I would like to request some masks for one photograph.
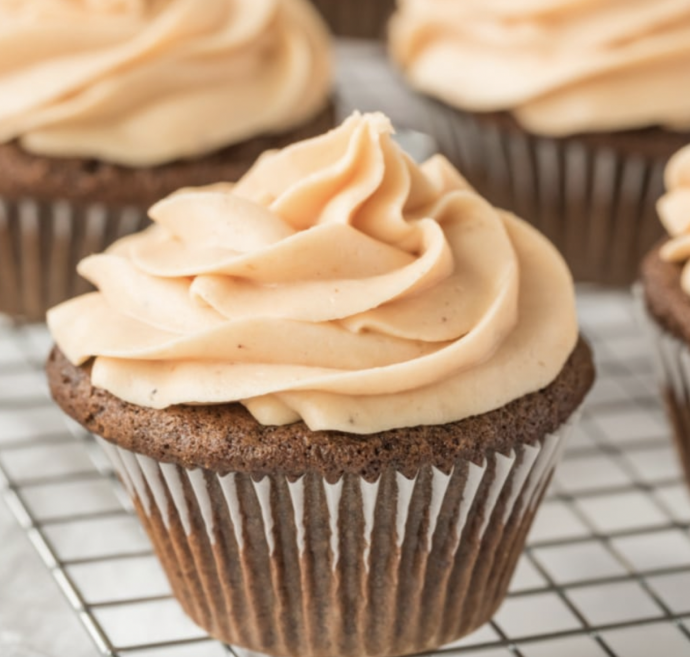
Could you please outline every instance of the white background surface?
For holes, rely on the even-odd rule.
[[[4,503],[0,500],[0,657],[94,657],[98,654],[93,644],[38,555],[33,549],[28,539]]]

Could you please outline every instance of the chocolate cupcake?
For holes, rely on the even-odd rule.
[[[603,5],[583,2],[510,3],[450,2],[443,0],[401,0],[390,30],[392,56],[412,87],[428,97],[429,123],[422,128],[434,133],[442,150],[484,196],[534,223],[563,253],[577,280],[620,285],[634,281],[642,257],[662,236],[653,206],[663,192],[663,169],[670,156],[687,142],[690,131],[690,99],[677,91],[690,83],[690,6],[683,2],[640,3],[638,7],[619,1]]]
[[[313,4],[317,7],[329,25],[332,31],[338,36],[373,39],[382,39],[385,34],[385,27],[395,7],[395,0],[312,0]]]
[[[474,630],[489,619],[503,599],[531,523],[577,411],[593,380],[592,355],[578,335],[572,278],[557,252],[534,228],[484,202],[441,155],[418,167],[392,140],[390,123],[381,115],[354,115],[337,130],[265,156],[236,185],[182,190],[151,208],[154,227],[80,263],[80,272],[100,290],[51,309],[48,320],[57,344],[47,366],[53,397],[70,416],[98,435],[129,492],[181,603],[189,615],[217,639],[263,653],[290,657],[391,656],[432,649]]]
[[[643,262],[641,287],[637,291],[641,301],[644,321],[652,338],[658,362],[662,390],[673,426],[678,450],[689,484],[690,480],[690,362],[690,236],[690,147],[686,147],[675,156],[668,165],[666,177],[668,192],[659,203],[659,214],[671,238],[654,248]]]
[[[117,238],[145,226],[147,207],[180,187],[238,180],[265,149],[282,147],[332,128],[335,113],[330,99],[331,65],[328,29],[307,0],[202,0],[174,0],[165,2],[1,3],[0,24],[6,37],[0,44],[0,61],[7,63],[0,72],[0,312],[25,320],[42,319],[47,308],[86,289],[74,272],[77,262],[90,253],[100,251]]]

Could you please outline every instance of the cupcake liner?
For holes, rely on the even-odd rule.
[[[312,0],[314,5],[318,8],[334,33],[339,36],[375,39],[384,38],[387,23],[395,8],[395,0]]]
[[[31,199],[11,200],[0,197],[0,312],[20,321],[41,321],[50,307],[75,295],[88,291],[90,285],[76,274],[76,265],[80,259],[92,253],[101,251],[114,241],[125,235],[143,228],[147,222],[146,213],[136,208],[111,208],[101,204],[80,206],[64,201],[42,201]]]
[[[689,486],[690,484],[690,348],[687,343],[677,338],[659,325],[646,309],[641,286],[635,286],[634,291],[639,320],[649,336],[654,347],[657,373],[668,414],[672,424],[675,446]]]
[[[288,657],[365,657],[398,655],[428,650],[456,639],[488,621],[503,599],[535,513],[564,444],[572,420],[535,445],[519,444],[509,454],[487,453],[481,464],[460,460],[449,474],[432,467],[421,468],[412,480],[390,468],[373,483],[350,473],[332,482],[311,471],[295,481],[279,474],[259,478],[243,473],[218,474],[204,469],[190,470],[136,454],[99,439],[130,495],[169,577],[174,592],[188,614],[218,640],[264,654]]]
[[[540,137],[495,121],[463,112],[430,100],[430,129],[442,152],[457,166],[479,193],[495,205],[509,210],[533,224],[550,239],[565,257],[576,280],[614,285],[630,285],[636,278],[640,260],[664,234],[655,210],[656,201],[663,193],[663,176],[666,159],[618,151],[605,140],[569,138],[560,139]]]

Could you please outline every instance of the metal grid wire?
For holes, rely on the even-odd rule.
[[[600,379],[586,405],[582,425],[572,439],[539,515],[505,603],[491,623],[457,644],[439,651],[436,655],[497,657],[600,656],[642,657],[660,649],[665,657],[690,656],[690,502],[673,449],[654,379],[653,363],[642,335],[635,324],[629,295],[581,289],[579,296],[582,324],[596,351]],[[45,329],[35,327],[19,329],[0,328],[0,491],[103,655],[116,657],[219,656],[228,654],[185,617],[174,599],[127,498],[91,436],[65,419],[49,400],[41,369],[49,342]]]
[[[507,599],[491,623],[465,639],[434,654],[449,657],[647,657],[658,652],[667,657],[690,656],[690,501],[670,440],[670,433],[656,388],[650,352],[634,320],[630,295],[584,289],[578,291],[582,324],[595,349],[600,377],[585,407],[582,425],[572,438],[551,489],[539,513]],[[45,329],[34,327],[15,329],[0,326],[0,492],[103,655],[113,657],[227,657],[229,650],[208,638],[185,617],[174,598],[127,498],[92,438],[73,423],[67,422],[49,400],[41,368],[50,343]],[[341,108],[382,109],[402,124],[422,126],[423,109],[400,87],[377,46],[342,44],[339,48],[339,97]]]

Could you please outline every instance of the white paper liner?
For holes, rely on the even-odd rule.
[[[687,343],[677,338],[659,325],[647,310],[641,285],[636,285],[633,289],[638,320],[653,344],[657,374],[665,400],[668,413],[673,426],[676,448],[688,482],[690,483],[690,348]]]
[[[117,239],[144,227],[147,221],[145,212],[132,207],[111,208],[101,204],[75,205],[65,201],[46,202],[30,199],[12,201],[0,197],[0,312],[19,320],[30,321],[43,321],[46,310],[60,302],[89,290],[88,284],[76,274],[76,265],[80,259],[95,252],[100,252]]]
[[[566,259],[576,280],[628,286],[636,279],[640,261],[663,235],[654,206],[663,192],[663,174],[666,160],[617,152],[608,146],[597,147],[571,139],[553,139],[505,129],[435,101],[429,101],[429,130],[443,152],[477,190],[495,206],[507,209],[533,224],[553,242]]]
[[[350,474],[333,483],[312,472],[294,481],[279,475],[255,479],[239,472],[220,476],[206,470],[189,470],[141,456],[100,440],[130,494],[168,574],[175,593],[194,620],[220,640],[267,654],[307,657],[395,655],[431,649],[456,639],[487,621],[502,601],[533,517],[574,420],[536,445],[519,445],[507,455],[488,453],[481,465],[460,460],[449,474],[432,467],[422,468],[413,479],[387,469],[375,483]]]

